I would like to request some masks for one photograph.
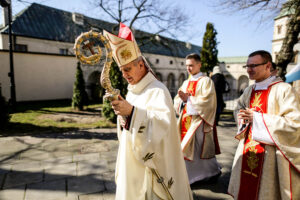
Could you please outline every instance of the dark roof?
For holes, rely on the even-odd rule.
[[[103,29],[108,30],[112,30],[112,28],[115,24],[100,20],[84,16],[84,25],[80,25],[73,22],[72,17],[72,13],[54,8],[35,3],[30,5],[30,6],[23,10],[14,17],[12,25],[12,31],[14,35],[50,40],[73,43],[78,35],[84,32],[88,31],[92,28],[98,28],[100,32]],[[150,53],[171,56],[184,57],[190,53],[200,53],[201,47],[192,44],[189,49],[186,47],[186,43],[172,39],[160,36],[161,40],[151,40],[142,45],[142,40],[137,39],[140,34],[144,39],[146,37],[151,38],[152,34],[140,31],[136,31],[136,37],[138,42],[141,46],[141,50],[144,53]],[[0,29],[0,33],[8,33],[8,28],[7,26]]]

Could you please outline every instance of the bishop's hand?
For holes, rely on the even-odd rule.
[[[115,100],[111,101],[111,104],[114,111],[116,115],[127,116],[129,116],[131,114],[133,107],[129,102],[119,95],[117,100]]]

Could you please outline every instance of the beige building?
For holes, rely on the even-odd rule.
[[[56,99],[70,99],[72,96],[77,63],[77,60],[74,55],[73,47],[76,37],[82,33],[94,29],[101,32],[103,29],[110,30],[114,24],[91,18],[85,16],[77,13],[73,13],[34,3],[14,17],[12,25],[14,57],[13,56],[15,81],[16,89],[16,101],[23,101],[47,100]],[[187,43],[159,36],[156,36],[154,41],[141,46],[141,50],[158,76],[169,89],[172,95],[175,95],[179,86],[187,76],[184,60],[185,56],[190,53],[200,53],[201,47]],[[8,28],[5,16],[3,18],[3,24],[0,28],[0,81],[2,88],[2,93],[6,99],[10,99],[10,79],[7,74],[10,72],[9,65]],[[93,93],[93,89],[98,86],[103,63],[93,66],[82,65],[83,72],[87,90],[91,98]],[[139,34],[149,36],[153,36],[148,33],[137,31],[137,41]]]

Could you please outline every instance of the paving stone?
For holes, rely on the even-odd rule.
[[[6,165],[10,165],[15,163],[19,161],[20,159],[20,154],[15,154],[13,153],[9,155],[1,155],[0,158],[1,161],[0,166]]]
[[[107,165],[107,161],[105,160],[84,160],[86,161],[82,161],[78,162],[77,167],[77,176],[82,176],[92,174],[101,174],[110,170],[108,169]]]
[[[81,154],[74,154],[73,157],[73,162],[89,161],[93,161],[98,162],[96,161],[100,160],[100,155],[97,151],[97,153]]]
[[[79,200],[103,200],[103,196],[102,193],[96,193],[94,194],[87,194],[81,195],[77,198],[79,198]]]
[[[0,174],[4,174],[10,172],[13,166],[14,165],[8,164],[3,164],[5,165],[0,165]]]
[[[43,171],[43,168],[40,161],[34,161],[30,162],[26,161],[20,161],[17,163],[13,164],[11,170],[14,171],[24,171],[22,170],[26,169],[26,172],[39,172]]]
[[[106,191],[111,192],[113,192],[113,194],[116,190],[115,178],[115,174],[114,171],[109,171],[107,172],[106,172],[102,174],[105,188],[106,188]]]
[[[27,186],[26,194],[25,196],[25,200],[58,200],[67,198],[66,187],[66,179],[62,179],[60,180],[43,182],[35,184],[31,184]]]
[[[103,192],[102,195],[102,199],[105,200],[115,200],[115,193]]]
[[[6,175],[5,173],[1,174],[0,172],[0,188],[1,190],[2,186],[4,183]]]
[[[22,200],[24,199],[25,191],[25,185],[21,187],[20,186],[18,187],[6,189],[4,190],[0,190],[0,199],[3,200]]]
[[[83,194],[101,192],[105,190],[105,188],[104,183],[102,179],[102,177],[99,173],[99,175],[92,175],[84,176],[72,177],[67,179],[68,197],[77,196]]]
[[[46,181],[59,179],[71,176],[76,176],[76,163],[69,163],[65,164],[62,164],[56,165],[51,168],[49,168],[45,169],[44,180]]]
[[[22,153],[21,152],[20,159],[24,160],[33,161],[40,161],[54,157],[51,154],[51,153],[41,150],[37,149],[29,149],[31,150],[26,151]]]
[[[109,149],[106,143],[104,142],[97,142],[99,143],[87,144],[82,144],[81,147],[81,152],[82,154],[89,153],[99,152],[108,151]]]
[[[20,171],[16,172],[11,172],[7,173],[4,185],[3,186],[4,189],[14,187],[28,184],[32,183],[41,182],[43,179],[43,173],[42,171],[38,172],[31,172],[23,171]]]
[[[54,167],[56,165],[69,163],[73,163],[73,156],[71,153],[71,155],[59,157],[50,158],[45,160],[41,161],[41,166],[42,164],[43,169],[46,169]]]
[[[14,139],[10,140],[3,141],[0,143],[1,147],[0,157],[1,156],[7,155],[12,156],[16,156],[21,152],[25,150],[30,148],[30,145],[25,144],[22,140]],[[2,138],[1,139],[2,141]]]
[[[104,192],[103,193],[99,193],[91,194],[81,195],[79,196],[79,200],[115,200],[115,195],[114,193]]]

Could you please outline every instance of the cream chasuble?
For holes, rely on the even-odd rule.
[[[167,188],[173,199],[178,200],[189,200],[193,199],[189,184],[186,170],[180,146],[180,139],[176,127],[176,119],[171,97],[166,87],[160,82],[149,72],[142,80],[135,85],[129,85],[126,100],[134,106],[129,130],[125,129],[121,130],[119,120],[118,123],[118,130],[119,148],[116,167],[116,182],[117,186],[116,193],[116,200],[149,200],[162,199],[166,200],[170,199],[166,191]],[[162,178],[158,181],[156,176],[152,173],[151,168],[157,171]],[[162,182],[166,187],[164,188]]]
[[[264,85],[269,89],[266,113],[254,112],[254,116],[252,125],[252,139],[265,145],[262,169],[259,185],[259,189],[257,199],[261,200],[300,199],[300,111],[300,101],[293,88],[288,83],[283,83],[281,79],[272,77],[266,80],[264,84],[256,84],[248,87],[238,101],[237,109],[235,110],[236,114],[240,109],[250,108],[250,99],[252,91],[264,89]],[[239,130],[236,138],[240,140],[235,156],[232,168],[232,172],[228,189],[228,193],[232,195],[236,199],[238,199],[241,184],[242,162],[244,143],[246,133],[249,129],[250,124],[243,126],[239,125]]]
[[[205,76],[200,72],[184,82],[182,86],[179,90],[190,94],[186,104],[182,110],[183,103],[178,94],[174,100],[174,105],[177,112],[180,115],[178,121],[178,129],[181,134],[182,141],[181,142],[181,147],[185,157],[185,162],[188,173],[190,185],[191,184],[198,181],[207,179],[220,173],[220,167],[215,157],[215,155],[219,150],[216,134],[213,133],[213,126],[215,118],[216,104],[216,95],[214,85],[211,79]]]
[[[203,127],[202,131],[206,134],[203,135],[203,141],[201,149],[202,149],[201,158],[206,159],[215,157],[216,148],[215,147],[215,141],[213,133],[213,127],[215,118],[216,108],[216,94],[213,82],[209,77],[204,76],[203,75],[196,79],[200,79],[197,84],[195,94],[194,96],[189,96],[189,102],[192,106],[195,111],[190,112],[196,112],[196,115],[192,115],[192,118],[190,127],[186,133],[181,143],[181,147],[185,157],[189,160],[194,160],[195,134],[197,129],[198,129],[202,123]],[[177,113],[180,115],[177,124],[179,132],[181,131],[181,121],[183,116],[182,107],[183,102],[179,96],[180,95],[176,95],[174,99],[174,107]],[[180,90],[186,93],[189,82],[187,79],[179,89]]]

